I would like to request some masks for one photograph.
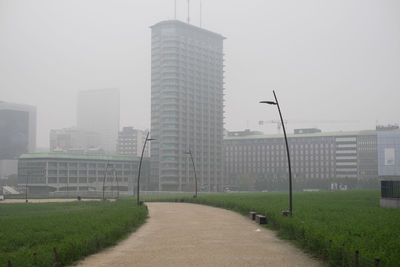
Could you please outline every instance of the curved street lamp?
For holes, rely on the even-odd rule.
[[[117,174],[115,167],[113,167],[114,180],[115,178],[117,185],[117,200],[119,197],[119,184]]]
[[[140,189],[140,176],[142,161],[145,149],[146,143],[149,141],[155,140],[157,139],[149,138],[148,137],[150,132],[148,132],[146,136],[146,137],[142,150],[139,166],[138,172],[137,187],[137,205],[140,205],[139,197]]]
[[[106,164],[106,167],[104,175],[103,184],[103,189],[102,187],[103,191],[102,189],[103,193],[103,202],[105,199],[105,181],[107,176],[108,168],[109,164],[110,166],[109,161],[109,159]]]
[[[190,155],[190,156],[192,163],[194,171],[195,181],[195,195],[192,197],[197,198],[197,179],[195,166],[192,154],[190,148],[189,151],[188,151],[184,153]]]
[[[28,190],[29,178],[32,178],[33,175],[46,175],[46,169],[42,169],[41,168],[40,173],[38,171],[34,170],[32,175],[32,170],[27,169],[26,168],[24,172],[26,177],[25,195],[25,202],[28,203]]]
[[[25,196],[25,202],[28,203],[28,180],[29,174],[26,174],[26,181]]]
[[[260,101],[260,103],[268,104],[271,105],[275,105],[277,106],[281,121],[284,134],[285,141],[287,153],[288,166],[289,176],[289,192],[290,216],[292,216],[292,178],[291,169],[290,158],[289,149],[286,132],[285,127],[285,126],[278,101],[274,89],[273,91],[275,101]]]

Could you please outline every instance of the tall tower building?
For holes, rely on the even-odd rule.
[[[5,178],[10,175],[17,173],[17,162],[21,154],[35,152],[36,148],[36,107],[28,105],[11,103],[0,101],[0,179]],[[0,189],[0,195],[2,192]]]
[[[11,103],[0,101],[0,160],[18,159],[21,154],[29,152],[30,153],[35,152],[36,146],[36,107],[28,105]]]
[[[77,116],[77,126],[78,130],[100,133],[101,145],[106,153],[115,153],[118,136],[120,119],[120,95],[118,89],[100,89],[98,90],[94,90],[80,91],[78,95]]]
[[[194,187],[194,175],[190,157],[187,153],[190,149],[193,156],[195,164],[199,190],[204,191],[221,191],[223,186],[223,162],[222,158],[223,126],[223,36],[198,27],[175,20],[161,22],[152,26],[151,81],[151,138],[157,139],[151,142],[152,168],[152,173],[158,182],[159,190],[166,191],[191,191]]]

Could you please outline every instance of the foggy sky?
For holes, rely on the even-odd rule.
[[[224,42],[225,64],[225,128],[229,130],[242,130],[246,128],[272,133],[277,133],[275,124],[258,125],[258,121],[280,120],[275,107],[258,104],[260,100],[273,100],[272,90],[276,91],[289,132],[295,128],[318,127],[324,131],[374,129],[376,124],[400,123],[400,2],[396,0],[334,0],[330,1],[308,0],[277,1],[255,0],[202,0],[202,27],[221,34],[227,38]],[[149,27],[160,21],[174,18],[174,0],[68,0],[0,0],[0,100],[37,106],[38,128],[38,147],[48,147],[49,129],[76,126],[76,104],[78,91],[94,89],[119,88],[121,96],[121,126],[133,126],[140,129],[150,128],[150,73],[151,31]],[[199,27],[200,0],[190,0],[190,23]],[[177,0],[177,19],[186,21],[187,0]]]

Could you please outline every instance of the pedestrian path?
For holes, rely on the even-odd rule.
[[[263,228],[245,217],[231,211],[200,205],[184,203],[147,203],[150,217],[144,225],[116,246],[94,255],[88,257],[77,265],[81,267],[100,266],[215,266],[322,266],[321,262],[313,259],[286,241],[281,240],[277,238],[275,232]]]

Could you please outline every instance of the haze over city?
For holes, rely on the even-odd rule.
[[[0,0],[0,266],[7,266],[288,266],[398,266],[400,261],[400,108],[400,1],[396,0],[249,0]]]
[[[396,1],[331,1],[322,3],[318,1],[210,1],[202,0],[201,27],[224,35],[225,85],[225,128],[229,130],[243,130],[247,128],[268,133],[277,133],[276,124],[270,123],[259,126],[259,121],[279,120],[275,109],[257,103],[261,100],[273,99],[272,89],[276,91],[289,132],[295,128],[316,127],[326,131],[374,129],[377,124],[399,124],[400,70],[400,3]],[[163,20],[174,19],[174,1],[52,1],[48,0],[32,1],[14,1],[0,0],[0,100],[37,106],[37,147],[49,147],[49,129],[69,127],[76,125],[77,93],[82,90],[119,88],[121,97],[121,127],[129,125],[141,129],[150,129],[150,83],[151,25]],[[191,0],[190,5],[190,24],[200,27],[200,1]],[[187,1],[176,0],[176,19],[187,22]]]

